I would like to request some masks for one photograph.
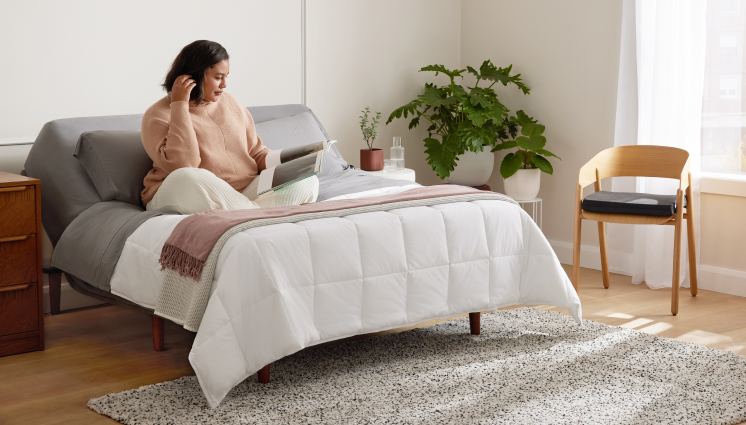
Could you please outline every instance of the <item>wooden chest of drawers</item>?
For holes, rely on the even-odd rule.
[[[42,260],[41,241],[40,180],[13,174],[0,172],[0,356],[9,355],[44,349]]]

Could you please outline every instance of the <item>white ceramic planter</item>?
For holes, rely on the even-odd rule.
[[[504,186],[505,194],[516,200],[523,201],[534,200],[537,196],[540,189],[540,180],[541,170],[537,169],[519,169],[514,175],[504,180]]]
[[[446,180],[451,184],[455,184],[474,187],[484,185],[489,179],[492,174],[494,166],[494,154],[488,146],[482,152],[476,153],[468,151],[458,157],[457,165]]]

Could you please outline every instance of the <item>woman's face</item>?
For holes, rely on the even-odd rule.
[[[223,60],[207,70],[204,78],[202,84],[204,96],[204,101],[217,102],[223,91],[227,86],[227,77],[229,73],[230,65],[228,60]]]

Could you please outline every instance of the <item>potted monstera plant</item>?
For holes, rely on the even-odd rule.
[[[426,82],[424,92],[411,102],[396,109],[389,115],[386,125],[398,118],[412,116],[409,126],[410,130],[425,122],[429,123],[427,136],[424,140],[427,162],[440,178],[456,184],[480,186],[486,183],[494,169],[494,151],[516,148],[516,152],[508,153],[500,167],[501,174],[506,180],[506,192],[517,183],[522,189],[525,185],[522,170],[542,171],[552,174],[553,169],[546,157],[555,155],[545,149],[544,127],[521,110],[512,115],[507,107],[501,103],[492,87],[497,83],[514,85],[526,95],[531,91],[522,81],[519,74],[511,75],[512,65],[505,68],[498,68],[489,60],[485,60],[478,70],[470,66],[465,69],[450,70],[441,65],[432,65],[421,68],[420,72],[430,71],[447,75],[451,83],[441,86]],[[465,73],[473,74],[476,79],[473,87],[456,84],[456,78],[463,78]],[[519,200],[525,198],[533,192],[533,188],[527,193],[507,193]],[[479,87],[482,82],[490,84]],[[537,179],[529,178],[530,183]],[[531,177],[536,173],[529,171]]]

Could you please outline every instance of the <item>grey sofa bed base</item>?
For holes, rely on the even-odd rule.
[[[153,347],[155,351],[163,351],[165,348],[165,334],[164,330],[165,324],[165,319],[154,315],[154,310],[141,306],[126,299],[100,289],[88,284],[82,280],[69,273],[60,271],[53,272],[54,273],[64,273],[69,285],[76,291],[82,294],[105,302],[111,304],[138,311],[145,312],[151,316]],[[56,302],[59,307],[59,299],[51,300],[52,292],[50,289],[50,305]],[[50,278],[50,285],[53,283]],[[59,290],[56,295],[59,297]]]
[[[69,284],[73,289],[82,294],[108,303],[128,308],[146,312],[152,315],[154,310],[140,305],[114,294],[102,290],[91,285],[69,273],[63,272]]]

